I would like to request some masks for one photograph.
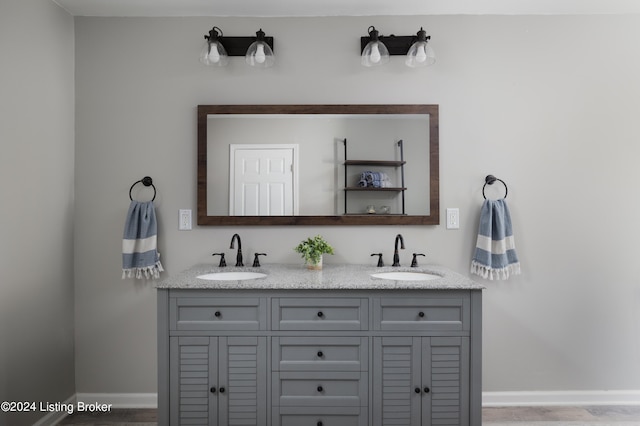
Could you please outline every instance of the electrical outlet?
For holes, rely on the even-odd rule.
[[[188,209],[180,209],[179,212],[179,230],[191,230],[192,228],[192,210]]]
[[[459,210],[458,208],[447,208],[446,211],[446,225],[447,229],[459,229],[460,225]]]

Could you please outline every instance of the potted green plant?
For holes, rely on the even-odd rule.
[[[334,254],[333,249],[321,235],[317,235],[317,236],[303,240],[299,245],[294,248],[296,252],[301,254],[301,257],[305,260],[308,269],[318,270],[322,269],[322,258],[323,254]]]

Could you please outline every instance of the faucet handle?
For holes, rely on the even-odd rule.
[[[265,253],[255,253],[254,258],[253,265],[251,266],[255,267],[259,267],[261,266],[259,262],[259,256],[267,256],[267,254]]]
[[[378,260],[377,267],[382,267],[384,266],[383,259],[382,260],[383,253],[374,253],[370,255],[373,256],[379,256]]]
[[[413,257],[411,265],[411,267],[418,267],[417,256],[425,256],[425,254],[419,253],[413,253]]]
[[[217,266],[222,267],[226,267],[225,254],[223,253],[213,253],[212,256],[216,256],[217,255],[221,256],[219,265]]]

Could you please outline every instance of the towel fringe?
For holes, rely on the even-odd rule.
[[[510,275],[517,275],[521,273],[520,264],[519,262],[507,265],[506,267],[497,269],[489,267],[478,262],[473,260],[471,264],[471,273],[478,275],[485,279],[494,280],[504,280],[508,279]]]
[[[144,267],[123,269],[122,275],[122,279],[131,278],[142,279],[143,277],[147,279],[153,278],[154,279],[159,279],[161,271],[162,273],[164,270],[160,261],[157,261],[155,265]]]

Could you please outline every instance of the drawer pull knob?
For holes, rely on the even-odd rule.
[[[317,354],[317,356],[321,358],[324,357],[324,353],[322,351],[318,351]]]
[[[430,392],[430,388],[428,387],[424,387],[424,393],[428,393]]]
[[[421,389],[418,387],[416,387],[414,391],[418,394],[421,393]]]
[[[322,386],[318,386],[317,389],[318,392],[323,392],[323,390],[324,390]]]
[[[219,311],[217,311],[214,313],[215,317],[219,317],[221,316],[221,312]]]
[[[420,311],[418,315],[420,315],[418,316],[422,318],[425,317],[425,313],[421,311],[421,313]]]
[[[317,314],[317,316],[321,318],[324,317],[324,313],[321,311],[320,310]]]
[[[323,426],[323,422],[322,421],[318,421],[317,424],[317,426]]]
[[[219,391],[220,393],[224,393],[225,392],[225,388],[224,387],[220,387]]]
[[[216,393],[216,387],[211,387],[210,390],[211,393]]]

